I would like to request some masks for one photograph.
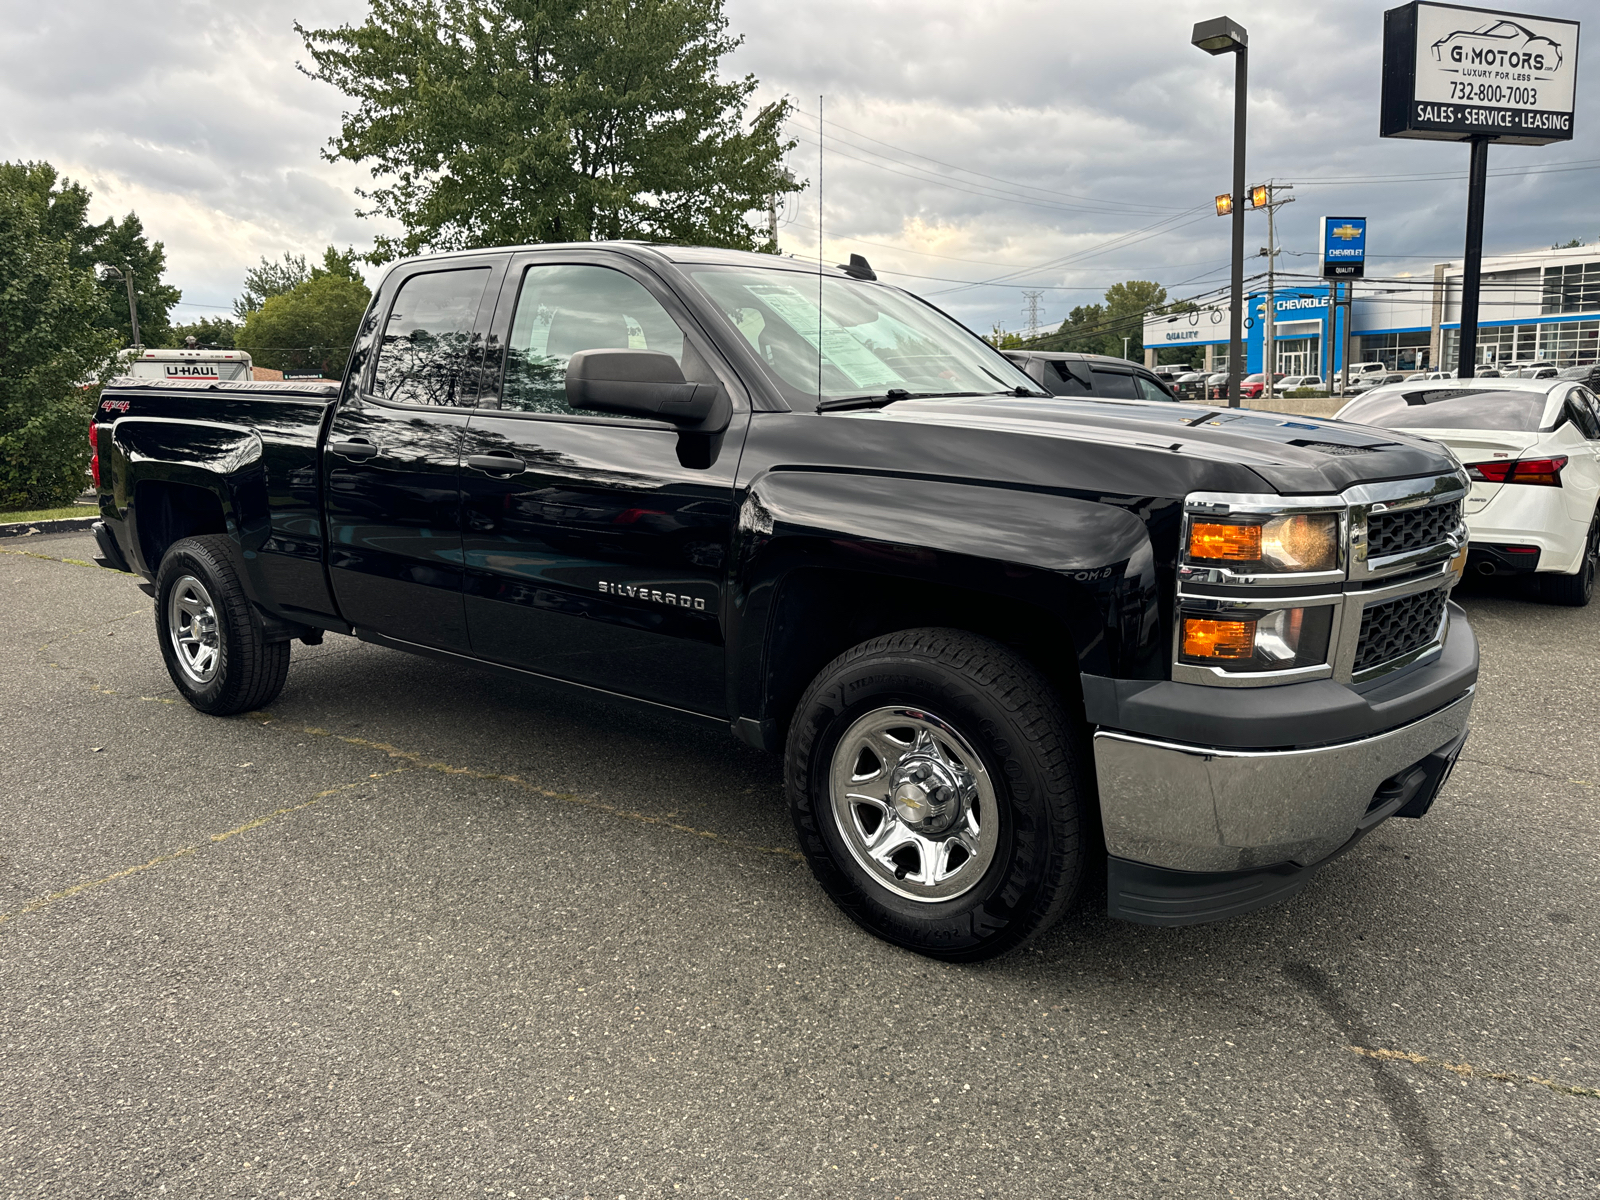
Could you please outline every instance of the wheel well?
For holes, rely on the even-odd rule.
[[[1040,670],[1081,728],[1083,708],[1079,669],[1070,632],[1059,616],[1026,601],[917,580],[830,569],[802,569],[786,577],[775,603],[767,661],[766,717],[774,721],[780,742],[803,690],[827,663],[852,645],[898,630],[928,627],[955,628],[986,636],[1011,648]]]
[[[155,572],[169,547],[183,538],[205,534],[227,532],[227,525],[220,499],[213,493],[201,487],[164,481],[143,481],[136,486],[134,504],[141,553],[148,569]]]

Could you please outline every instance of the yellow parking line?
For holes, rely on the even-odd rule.
[[[47,555],[41,553],[5,548],[0,548],[0,554],[29,557],[36,559],[98,569],[102,569],[97,564],[80,560]],[[114,571],[113,573],[127,573]]]
[[[1351,1045],[1348,1049],[1361,1056],[1382,1061],[1397,1061],[1436,1067],[1456,1074],[1464,1078],[1473,1078],[1520,1084],[1530,1084],[1542,1086],[1560,1094],[1600,1099],[1600,1089],[1571,1085],[1540,1077],[1490,1070],[1464,1062],[1454,1063],[1419,1054],[1386,1049],[1375,1049]]]
[[[135,875],[180,858],[194,854],[203,848],[203,843],[178,848],[158,856],[144,863],[129,867],[100,878],[82,882],[31,901],[14,912],[0,915],[0,924],[101,886]],[[281,817],[311,807],[336,794],[366,785],[374,780],[408,771],[412,767],[400,767],[391,771],[372,774],[366,779],[329,788],[298,804],[284,807],[252,819],[231,829],[208,836],[209,843],[220,843],[238,835],[264,826]]]
[[[334,739],[350,745],[373,750],[410,762],[415,768],[509,785],[540,797],[582,806],[630,821],[667,828],[677,832],[689,834],[737,849],[768,854],[800,862],[806,861],[803,853],[788,847],[759,845],[675,821],[669,816],[654,816],[608,803],[595,797],[555,791],[540,787],[514,775],[479,770],[428,759],[418,752],[404,750],[391,744],[353,736],[335,734],[324,728],[284,726],[307,735]],[[244,715],[264,725],[276,723],[270,713],[258,712]]]

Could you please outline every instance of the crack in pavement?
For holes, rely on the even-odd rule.
[[[1543,1086],[1559,1094],[1600,1099],[1600,1089],[1562,1083],[1546,1078],[1491,1070],[1465,1062],[1455,1063],[1415,1053],[1379,1048],[1351,1045],[1346,1048],[1360,1056],[1381,1061],[1397,1061],[1437,1067],[1465,1078],[1473,1078],[1518,1084],[1527,1084]]]
[[[1444,1159],[1432,1137],[1427,1116],[1420,1101],[1405,1082],[1385,1069],[1383,1059],[1370,1058],[1374,1090],[1390,1115],[1401,1139],[1413,1153],[1415,1173],[1419,1184],[1436,1196],[1447,1196],[1450,1190],[1444,1174]],[[1308,963],[1286,963],[1282,969],[1284,976],[1310,996],[1334,1022],[1342,1033],[1350,1032],[1359,1042],[1375,1041],[1359,1013],[1347,1002],[1324,972]]]

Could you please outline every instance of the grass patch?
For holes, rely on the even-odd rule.
[[[98,506],[74,505],[49,509],[12,512],[0,511],[0,524],[6,524],[86,517],[97,517],[99,513]]]

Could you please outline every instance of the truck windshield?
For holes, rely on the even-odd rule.
[[[799,406],[810,400],[885,395],[892,391],[918,395],[986,395],[1023,389],[1038,393],[1039,386],[985,342],[932,307],[885,285],[824,275],[819,312],[817,276],[809,273],[779,269],[706,266],[687,268],[694,280],[752,347],[785,398]]]
[[[1341,416],[1342,420],[1389,428],[1485,430],[1535,432],[1539,430],[1547,398],[1543,393],[1514,390],[1466,390],[1459,388],[1441,388],[1411,392],[1382,392],[1353,401]]]

